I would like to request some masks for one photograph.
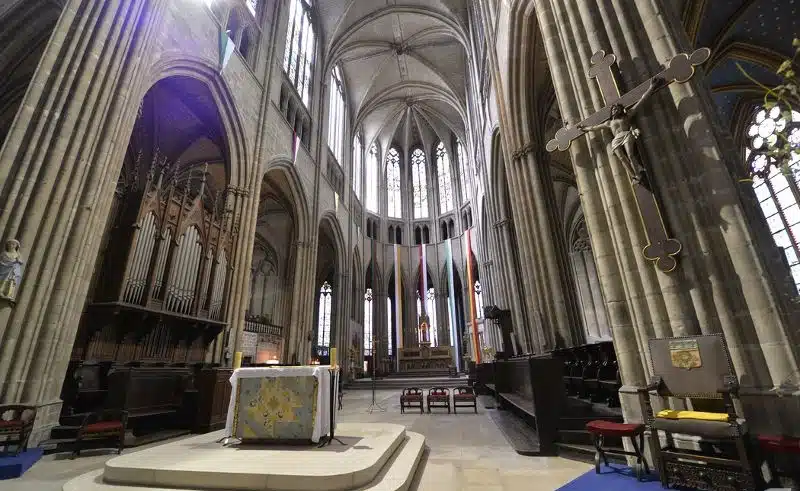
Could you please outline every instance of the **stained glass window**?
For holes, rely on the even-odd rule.
[[[372,355],[373,345],[373,324],[372,326],[373,312],[372,306],[373,294],[372,289],[368,288],[364,296],[364,355],[368,356]]]
[[[386,163],[387,189],[388,211],[388,216],[395,218],[402,218],[400,182],[399,154],[395,148],[391,148],[387,154]]]
[[[346,119],[345,108],[344,92],[340,70],[337,65],[332,71],[330,85],[330,97],[328,135],[328,145],[341,167],[343,160],[343,147],[345,124]]]
[[[287,32],[287,39],[283,65],[283,69],[303,100],[304,104],[308,107],[311,81],[311,69],[313,61],[315,38],[311,21],[311,9],[310,0],[290,0],[289,26]]]
[[[414,211],[414,218],[428,218],[427,186],[426,173],[426,161],[424,152],[420,149],[413,150],[411,161],[412,165],[413,201]]]
[[[354,139],[352,153],[353,151],[353,189],[357,198],[361,199],[362,161],[363,144],[360,135],[357,135]]]
[[[330,344],[331,315],[332,295],[332,287],[326,280],[320,289],[318,327],[317,338],[318,355],[327,355]]]
[[[370,148],[366,163],[365,183],[366,189],[366,206],[369,211],[377,213],[378,211],[377,187],[378,189],[378,152],[377,145],[373,144]]]
[[[483,318],[483,307],[482,288],[480,282],[476,280],[474,284],[474,293],[476,308],[476,318]]]
[[[800,128],[795,126],[787,130],[789,123],[800,123],[800,111],[791,111],[791,122],[787,121],[780,108],[776,106],[769,110],[763,109],[757,112],[748,132],[749,144],[745,151],[745,156],[753,174],[762,173],[753,177],[753,188],[776,245],[784,250],[796,287],[800,290],[800,209],[798,205],[800,198]],[[781,136],[786,137],[794,149],[789,160],[785,165],[778,165],[765,154],[766,149],[776,144]]]
[[[441,141],[437,147],[436,151],[440,206],[440,213],[446,213],[452,210],[454,206],[453,201],[450,162],[444,145]]]
[[[460,180],[462,203],[468,201],[469,197],[468,182],[467,178],[468,172],[468,163],[465,159],[466,156],[463,149],[463,146],[459,140],[457,140],[457,149],[458,169]]]

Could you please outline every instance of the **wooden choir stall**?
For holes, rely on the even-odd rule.
[[[133,170],[131,178],[123,169],[86,306],[74,347],[62,394],[65,415],[105,409],[119,409],[129,412],[128,429],[137,435],[167,430],[210,431],[224,427],[230,390],[228,382],[232,372],[209,362],[212,350],[221,355],[222,349],[215,340],[225,327],[225,304],[231,275],[229,262],[236,234],[225,202],[230,191],[223,184],[212,186],[207,177],[215,174],[206,167],[179,171],[177,165],[169,166],[156,154],[148,172]],[[141,153],[131,167],[138,169]]]

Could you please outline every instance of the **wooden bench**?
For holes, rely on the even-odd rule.
[[[457,387],[453,389],[453,412],[457,414],[457,407],[473,407],[476,414],[477,414],[477,399],[474,390],[470,387]]]
[[[401,413],[404,413],[404,408],[419,408],[421,414],[424,413],[423,397],[423,393],[421,389],[414,387],[410,388],[404,388],[400,397],[401,409]]]
[[[450,393],[448,389],[443,387],[434,387],[429,390],[427,398],[428,412],[429,414],[431,412],[431,408],[447,408],[448,414],[451,412]]]

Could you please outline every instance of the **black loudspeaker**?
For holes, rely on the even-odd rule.
[[[503,351],[497,353],[498,359],[505,359],[516,356],[514,345],[512,341],[512,334],[513,330],[510,311],[506,309],[501,309],[494,305],[484,307],[484,318],[493,320],[500,328],[503,341]]]

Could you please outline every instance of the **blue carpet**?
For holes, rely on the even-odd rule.
[[[642,481],[637,481],[634,470],[626,466],[614,464],[608,466],[601,466],[599,475],[592,469],[574,480],[561,487],[556,491],[593,491],[606,489],[616,491],[655,491],[663,489],[657,475],[651,474],[644,476]]]
[[[0,480],[10,479],[20,477],[42,457],[43,453],[43,448],[33,448],[14,456],[0,456]]]

